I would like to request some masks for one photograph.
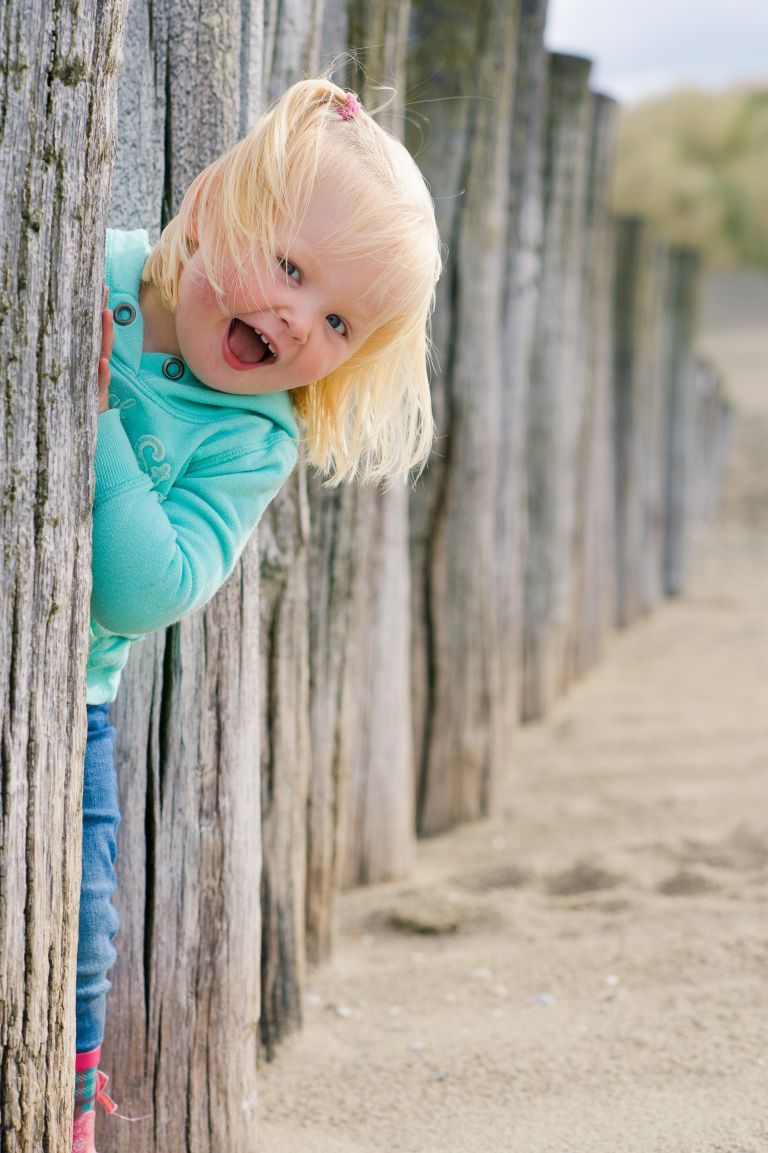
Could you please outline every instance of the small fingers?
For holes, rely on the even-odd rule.
[[[100,356],[108,358],[111,356],[114,348],[114,325],[113,314],[111,310],[105,307],[102,313],[102,332],[101,351]]]
[[[101,357],[98,363],[98,381],[99,413],[107,411],[109,406],[109,386],[111,377],[108,357]]]
[[[110,367],[108,358],[102,356],[98,363],[98,384],[99,390],[108,389],[111,378]]]

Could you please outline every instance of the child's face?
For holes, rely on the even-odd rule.
[[[330,189],[317,188],[301,226],[284,251],[279,251],[280,263],[262,259],[238,286],[234,267],[225,268],[222,276],[224,294],[220,305],[206,277],[199,251],[181,274],[174,324],[179,352],[194,374],[211,389],[234,394],[261,394],[293,389],[317,381],[342,365],[357,351],[377,326],[376,265],[372,259],[358,256],[342,259],[321,251],[322,244],[344,209]]]

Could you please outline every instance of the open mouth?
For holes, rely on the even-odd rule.
[[[246,324],[237,318],[233,318],[227,330],[223,344],[223,354],[226,361],[231,367],[239,371],[244,371],[260,365],[274,364],[277,360],[277,351],[267,338],[256,329]]]

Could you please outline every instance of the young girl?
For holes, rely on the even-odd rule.
[[[354,476],[366,481],[389,481],[425,464],[431,446],[432,418],[427,376],[428,321],[440,266],[440,248],[431,199],[418,169],[404,147],[375,123],[354,95],[325,80],[308,80],[293,86],[239,144],[199,174],[153,250],[144,232],[108,232],[106,266],[109,307],[103,314],[93,535],[92,623],[87,673],[88,728],[83,805],[83,866],[77,966],[76,1100],[73,1151],[93,1153],[95,1102],[116,1108],[104,1092],[106,1077],[98,1069],[118,919],[113,907],[115,838],[119,817],[109,712],[132,641],[203,606],[226,580],[264,510],[295,465],[300,419],[307,458],[332,484]]]

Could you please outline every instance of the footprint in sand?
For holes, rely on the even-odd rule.
[[[683,844],[683,848],[677,855],[680,862],[694,864],[704,864],[712,867],[744,872],[750,872],[768,869],[768,830],[758,830],[739,824],[728,837],[716,842],[708,842],[692,839],[686,839]]]
[[[627,878],[611,871],[591,861],[584,860],[576,863],[567,870],[551,875],[546,882],[546,890],[550,895],[567,897],[613,889],[626,882]]]
[[[532,875],[531,871],[515,863],[509,863],[496,866],[480,871],[455,877],[452,882],[471,892],[481,893],[499,889],[511,888],[516,889],[525,886],[531,879]]]
[[[712,879],[694,870],[682,869],[660,883],[657,887],[657,891],[663,895],[670,896],[692,896],[718,892],[722,891],[722,886]]]

